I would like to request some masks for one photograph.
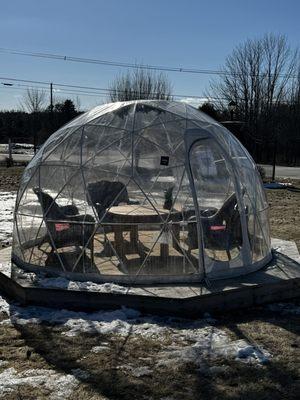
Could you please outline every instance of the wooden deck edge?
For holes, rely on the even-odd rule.
[[[236,309],[252,307],[268,303],[284,301],[300,297],[300,279],[296,278],[274,283],[262,284],[255,286],[249,286],[187,298],[171,298],[130,294],[131,295],[69,290],[64,289],[25,287],[22,286],[7,276],[0,272],[0,291],[10,298],[25,306],[30,305],[41,306],[53,308],[86,311],[95,311],[101,309],[113,310],[124,307],[136,309],[145,313],[161,315],[174,315],[187,318],[196,318],[201,316],[205,313],[225,313]]]
[[[4,274],[0,271],[0,292],[10,299],[15,300],[23,304],[25,300],[25,291],[23,287],[6,275]]]

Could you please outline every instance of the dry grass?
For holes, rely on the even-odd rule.
[[[70,400],[101,399],[159,399],[168,398],[176,400],[181,399],[265,400],[298,399],[300,390],[300,316],[290,316],[273,313],[265,308],[257,308],[218,318],[217,327],[225,330],[234,339],[245,339],[268,350],[272,355],[270,362],[262,366],[244,364],[240,362],[225,359],[207,360],[201,369],[192,364],[172,365],[161,367],[156,366],[156,354],[170,343],[145,339],[130,335],[126,337],[104,336],[97,334],[84,334],[73,337],[62,336],[62,328],[45,324],[16,326],[0,324],[0,359],[9,363],[0,367],[0,373],[7,368],[13,367],[18,371],[33,369],[51,369],[64,374],[72,374],[72,370],[78,368],[88,373],[88,378],[80,378],[80,383],[71,396]],[[299,194],[283,190],[269,191],[271,232],[274,237],[295,240],[300,248],[300,225]],[[45,388],[35,388],[25,385],[13,393],[1,398],[8,400],[48,399],[50,394]],[[153,372],[147,376],[134,377],[127,365],[134,367],[147,366]],[[91,352],[92,346],[99,346],[103,342],[108,343],[107,348],[100,353]],[[10,191],[10,185],[19,178],[20,169],[15,169],[13,179],[5,189]],[[30,358],[25,357],[28,349],[32,351]],[[222,366],[218,369],[208,369],[212,366]],[[4,176],[1,170],[0,179]]]
[[[0,167],[0,190],[3,191],[17,190],[22,174],[24,170],[24,167],[12,167],[10,168]]]
[[[96,334],[86,334],[73,337],[68,337],[61,334],[62,328],[44,324],[40,325],[7,326],[0,324],[1,359],[10,363],[2,368],[13,367],[18,371],[41,368],[46,369],[51,368],[61,373],[72,374],[72,370],[77,369],[88,373],[88,377],[82,379],[70,398],[77,399],[159,399],[169,397],[175,399],[245,399],[249,400],[278,399],[298,399],[300,381],[299,366],[300,354],[299,350],[300,316],[287,317],[272,313],[263,308],[237,313],[234,317],[220,318],[217,327],[225,330],[235,339],[245,339],[270,351],[273,357],[268,364],[261,366],[244,364],[240,362],[220,359],[212,361],[208,359],[200,368],[192,364],[157,366],[157,353],[170,343],[134,337],[131,333],[127,337],[107,336]],[[5,399],[46,399],[49,394],[46,389],[23,386],[20,390]],[[127,366],[137,367],[146,366],[153,372],[146,376],[134,377]],[[106,349],[99,353],[91,352],[92,347],[100,345],[106,343]],[[33,353],[27,360],[26,353],[29,348]],[[219,366],[222,368],[209,370],[210,366]]]
[[[267,196],[270,207],[270,215],[271,235],[274,237],[289,240],[294,240],[300,251],[300,193],[293,192],[285,190],[267,190]],[[294,181],[296,186],[300,188],[300,181]]]

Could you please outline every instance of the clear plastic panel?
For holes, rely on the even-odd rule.
[[[103,170],[102,174],[113,173],[117,176],[122,175],[130,177],[132,174],[132,135],[112,129],[103,133],[102,140],[97,147],[93,147],[93,141],[86,137],[83,147],[82,166],[85,169],[97,168],[98,171]]]
[[[94,125],[101,126],[99,125],[107,126],[111,128],[115,128],[120,130],[133,131],[135,104],[130,104],[121,108],[120,108],[113,112],[107,113],[91,121],[89,125]]]
[[[157,127],[161,124],[172,122],[175,120],[180,120],[184,119],[180,116],[177,116],[161,108],[153,107],[150,101],[144,104],[137,104],[134,121],[134,130],[139,131],[145,128],[150,127]]]
[[[230,153],[235,166],[244,195],[243,199],[247,215],[249,239],[251,247],[252,262],[256,262],[262,260],[270,251],[270,234],[268,218],[268,205],[263,185],[255,164],[248,153],[232,135],[228,140],[228,143],[230,147]]]
[[[207,273],[213,273],[214,268],[218,268],[221,263],[228,268],[242,266],[242,261],[240,252],[243,242],[241,223],[236,191],[229,167],[223,155],[214,139],[203,139],[195,142],[192,146],[189,153],[192,176],[196,195],[203,236],[201,240],[205,253],[205,269]],[[197,225],[197,215],[189,217],[189,231],[188,244],[191,252],[197,252],[199,248],[199,239]],[[236,259],[241,259],[238,263],[231,261]]]
[[[45,161],[53,152],[53,159],[58,160],[62,158],[61,156],[64,151],[65,147],[65,143],[71,138],[74,133],[81,129],[77,127],[71,128],[62,128],[51,136],[47,141],[41,148],[37,154],[40,155],[41,161]],[[36,162],[36,155],[30,163]],[[55,154],[56,151],[56,156]]]
[[[231,271],[243,266],[242,255],[245,246],[241,229],[240,206],[244,207],[252,261],[254,265],[270,255],[270,241],[266,200],[262,184],[252,159],[238,141],[224,128],[202,113],[186,104],[166,101],[133,101],[116,103],[100,106],[82,115],[52,135],[27,167],[21,181],[16,203],[16,216],[14,224],[13,254],[28,265],[51,268],[61,273],[68,272],[86,274],[88,279],[99,277],[110,280],[128,278],[129,282],[156,277],[168,278],[193,279],[194,274],[199,274],[199,247],[204,247],[206,272],[231,276]],[[189,153],[185,147],[186,129],[198,127],[212,139],[198,140]],[[199,238],[198,207],[204,236]],[[198,203],[195,207],[192,193],[195,187]],[[241,198],[237,200],[237,191],[234,182],[238,186]]]

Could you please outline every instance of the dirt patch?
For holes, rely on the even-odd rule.
[[[296,243],[300,251],[300,193],[281,189],[275,190],[267,190],[267,196],[270,207],[270,215],[271,237],[280,238],[286,240],[294,240]],[[300,187],[300,181],[294,181],[295,186]]]
[[[0,167],[0,191],[15,191],[18,189],[19,185],[20,179],[24,170],[24,167],[12,167],[10,168]]]

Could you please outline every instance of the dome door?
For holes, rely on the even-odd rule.
[[[187,130],[185,136],[187,168],[193,195],[195,210],[195,215],[190,218],[188,225],[188,243],[189,251],[194,255],[198,254],[199,266],[209,278],[217,274],[230,275],[231,268],[243,267],[243,232],[238,199],[241,195],[228,159],[216,140],[207,131],[199,129]]]

